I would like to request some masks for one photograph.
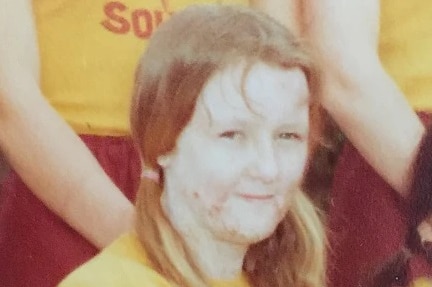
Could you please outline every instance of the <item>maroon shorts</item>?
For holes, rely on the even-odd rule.
[[[0,193],[0,287],[26,287],[30,286],[37,287],[56,286],[63,277],[75,268],[96,254],[98,250],[64,222],[64,221],[49,210],[32,194],[16,174],[12,172],[4,180]],[[134,199],[140,171],[140,161],[129,139],[118,137],[81,136],[107,173],[130,200]]]
[[[330,286],[337,287],[358,286],[360,280],[365,277],[367,273],[383,263],[393,255],[404,245],[407,233],[407,221],[406,217],[407,207],[394,190],[375,172],[349,142],[344,148],[339,158],[335,171],[329,211],[329,238],[330,242],[329,275]],[[432,268],[422,256],[417,256],[410,261],[408,273],[410,278],[426,275],[432,276]],[[425,114],[420,114],[423,120],[429,122],[431,117]]]

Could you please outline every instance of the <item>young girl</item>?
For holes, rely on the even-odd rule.
[[[133,225],[133,203],[140,175],[140,161],[130,140],[129,115],[130,97],[133,85],[133,70],[153,31],[172,14],[190,5],[199,3],[238,4],[248,5],[248,0],[122,0],[118,1],[104,0],[84,1],[64,0],[46,1],[24,0],[0,0],[0,80],[0,149],[11,168],[1,185],[0,200],[0,274],[2,287],[55,286],[65,275],[90,258]]]
[[[137,70],[131,117],[133,137],[145,165],[136,202],[137,218],[136,232],[122,237],[95,258],[71,274],[60,286],[305,286],[312,287],[325,286],[324,274],[325,246],[323,227],[315,208],[301,190],[303,175],[309,155],[319,140],[319,115],[314,90],[314,68],[310,58],[303,47],[284,27],[260,13],[241,7],[208,5],[191,7],[175,15],[155,33]]]

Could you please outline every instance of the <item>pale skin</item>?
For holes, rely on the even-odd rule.
[[[277,1],[267,6],[267,12],[289,28],[294,27],[296,33],[311,43],[324,70],[323,77],[322,104],[335,120],[346,135],[367,161],[401,196],[406,197],[410,186],[411,176],[411,167],[415,159],[419,144],[425,132],[423,125],[396,84],[386,72],[381,64],[377,50],[378,44],[380,5],[380,0],[354,0],[350,1],[338,0],[305,1],[297,0],[293,1]],[[429,222],[425,221],[417,227],[422,238],[432,239]],[[283,18],[294,19],[299,22],[292,24]],[[286,2],[291,2],[290,7]]]
[[[339,125],[350,140],[369,163],[398,193],[404,197],[408,195],[412,173],[411,167],[416,157],[418,148],[425,131],[423,125],[396,84],[385,71],[380,61],[377,51],[379,27],[380,4],[379,0],[328,1],[305,1],[305,29],[307,37],[312,43],[318,54],[324,68],[322,103]],[[425,221],[419,225],[418,230],[422,240],[431,240],[430,223]]]
[[[133,225],[134,210],[132,205],[111,181],[79,138],[43,97],[39,84],[40,71],[39,54],[33,17],[32,0],[0,0],[0,34],[3,38],[0,42],[0,120],[0,148],[11,166],[20,176],[38,198],[95,246],[101,249],[121,234],[129,230]],[[272,5],[278,1],[258,1],[251,3],[255,7],[271,12],[266,5]],[[287,1],[283,4],[289,6],[295,1]]]
[[[407,196],[411,180],[411,167],[415,159],[419,145],[425,131],[424,127],[395,83],[385,71],[379,60],[377,50],[380,4],[378,0],[358,0],[347,2],[342,1],[308,1],[305,6],[309,21],[306,25],[307,36],[311,40],[319,55],[325,69],[322,102],[324,106],[338,123],[343,131],[364,157],[387,182],[398,192],[403,196]],[[426,220],[417,227],[422,241],[432,241],[430,222]]]
[[[39,58],[31,0],[0,0],[0,34],[3,38],[0,42],[0,118],[0,148],[10,164],[39,199],[97,247],[104,247],[119,235],[132,227],[134,210],[132,205],[111,181],[83,143],[73,131],[45,100],[39,86]]]
[[[288,23],[281,15],[287,15],[300,21],[288,28],[294,27],[298,34],[311,43],[325,72],[323,76],[322,104],[337,122],[347,136],[365,158],[392,187],[403,196],[407,195],[410,179],[410,168],[415,157],[419,143],[424,133],[424,127],[395,83],[383,69],[377,51],[378,43],[380,0],[358,0],[348,1],[338,0],[310,1],[294,0],[290,6],[301,15],[294,15],[285,1],[279,1],[281,5],[274,3],[268,6],[267,12],[282,23]]]
[[[181,235],[201,270],[210,278],[228,280],[238,277],[241,273],[245,255],[250,245],[258,242],[270,236],[287,213],[295,196],[299,192],[307,157],[309,119],[308,121],[309,98],[306,78],[300,69],[283,70],[258,62],[252,67],[245,81],[245,95],[242,97],[240,87],[244,66],[239,65],[225,69],[211,77],[201,94],[191,120],[177,140],[175,149],[169,153],[158,158],[158,162],[164,168],[164,190],[162,198],[162,205],[167,216],[174,227]]]
[[[132,225],[133,207],[106,176],[90,153],[71,129],[58,115],[44,99],[39,88],[39,59],[33,19],[32,19],[32,0],[0,1],[0,31],[3,39],[0,43],[0,130],[0,147],[5,154],[10,164],[39,198],[98,248],[104,246]],[[376,55],[376,42],[379,4],[377,0],[354,0],[345,6],[342,0],[336,2],[324,1],[305,1],[305,10],[322,16],[314,17],[316,25],[308,24],[308,37],[322,53],[322,61],[326,62],[327,80],[326,91],[323,95],[323,103],[347,135],[369,162],[396,190],[405,196],[409,177],[409,170],[424,129],[401,93],[382,68]],[[274,16],[298,34],[303,29],[299,23],[290,19],[299,19],[300,0],[283,1],[277,0],[259,1],[251,0],[251,4]],[[348,51],[356,51],[357,62],[352,62]],[[353,26],[357,27],[355,39],[350,33]],[[367,70],[367,74],[355,73]],[[378,86],[370,86],[372,80]],[[353,73],[344,73],[348,68]],[[332,61],[336,55],[339,61]],[[39,168],[42,161],[45,168]],[[357,49],[347,49],[351,45]],[[349,26],[342,24],[349,21]],[[372,21],[364,21],[365,17]],[[364,9],[358,9],[360,4]],[[363,24],[370,23],[370,27]]]
[[[266,13],[278,21],[286,27],[296,36],[301,37],[303,31],[303,27],[301,19],[302,17],[302,1],[298,0],[250,0],[249,2],[252,7],[257,9]]]
[[[378,39],[380,2],[376,0],[357,0],[348,2],[342,1],[305,1],[305,11],[309,14],[306,29],[307,36],[318,53],[320,59],[325,70],[322,100],[324,106],[338,123],[344,132],[364,157],[387,182],[403,196],[406,196],[410,185],[410,168],[416,156],[416,152],[424,132],[424,127],[419,119],[396,84],[385,71],[380,61],[377,51]]]

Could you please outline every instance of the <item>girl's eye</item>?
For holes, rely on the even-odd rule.
[[[234,139],[238,138],[242,136],[242,133],[239,131],[226,131],[224,132],[220,134],[219,133],[219,137],[229,139]]]
[[[279,136],[280,139],[289,140],[301,140],[301,138],[302,138],[300,134],[293,132],[283,132],[285,133],[280,133]]]

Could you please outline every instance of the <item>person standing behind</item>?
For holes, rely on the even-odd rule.
[[[133,224],[134,211],[129,199],[133,200],[140,172],[140,162],[129,139],[128,110],[132,88],[134,67],[149,38],[159,24],[176,11],[195,3],[230,3],[247,4],[247,1],[139,1],[135,0],[115,1],[65,1],[0,0],[0,21],[0,113],[0,147],[13,170],[4,181],[0,198],[0,270],[2,286],[54,286],[64,275],[90,257],[120,234],[130,229]]]
[[[332,249],[329,265],[330,281],[333,286],[357,286],[367,273],[391,257],[405,245],[408,228],[407,200],[410,196],[412,169],[425,128],[410,104],[419,111],[424,111],[423,120],[427,123],[432,107],[432,84],[429,79],[432,74],[432,59],[429,52],[432,48],[430,2],[421,0],[407,1],[368,0],[364,1],[313,1],[306,4],[309,13],[307,34],[318,54],[324,69],[322,81],[322,104],[334,118],[352,144],[346,145],[339,159],[335,174],[329,214],[330,238]],[[408,275],[412,277],[431,276],[432,267],[420,256],[411,260]],[[391,283],[398,284],[402,274],[395,274]]]

